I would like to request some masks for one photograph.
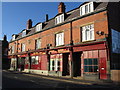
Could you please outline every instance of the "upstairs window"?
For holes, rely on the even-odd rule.
[[[13,35],[12,37],[12,41],[16,39],[16,35]]]
[[[91,3],[88,3],[84,5],[83,4],[80,8],[80,14],[81,16],[91,12],[93,12],[94,9],[93,2],[89,2]]]
[[[25,29],[22,33],[22,37],[24,37],[26,35],[26,31]]]
[[[15,53],[14,52],[14,46],[11,46],[11,54]]]
[[[25,44],[21,44],[21,50],[22,52],[25,51]]]
[[[42,23],[41,23],[37,25],[36,28],[36,32],[39,31],[43,30],[42,29]]]
[[[35,48],[37,49],[41,48],[41,39],[37,39],[35,42]]]
[[[55,24],[58,24],[64,22],[64,14],[62,14],[58,16],[55,18]]]
[[[85,41],[94,40],[94,24],[90,24],[92,25],[87,25],[82,27],[81,30],[82,28],[82,42]]]
[[[61,33],[56,34],[56,46],[64,45],[64,33],[63,32]]]

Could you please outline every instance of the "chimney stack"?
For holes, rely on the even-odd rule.
[[[8,36],[4,35],[3,40],[6,41],[7,41],[7,37]]]
[[[58,13],[65,13],[65,6],[63,2],[60,2],[58,6]]]
[[[32,20],[30,18],[27,22],[27,30],[31,28],[32,28]]]
[[[46,14],[46,23],[48,20],[48,14]]]

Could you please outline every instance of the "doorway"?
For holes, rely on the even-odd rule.
[[[21,71],[24,71],[25,65],[25,58],[27,57],[21,57],[20,65]]]
[[[64,53],[63,56],[63,73],[62,74],[63,76],[70,75],[70,64],[69,57],[69,53]]]
[[[73,67],[74,71],[73,69],[74,77],[81,76],[81,54],[83,53],[79,52],[74,52],[73,55],[73,65],[74,63]]]

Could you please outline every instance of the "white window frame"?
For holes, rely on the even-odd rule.
[[[32,64],[40,64],[38,63],[39,59],[39,56],[31,56],[32,62]]]
[[[14,51],[14,46],[11,46],[11,52],[13,55]]]
[[[81,27],[82,33],[82,42],[87,41],[94,40],[94,24],[91,24]]]
[[[58,16],[55,18],[55,24],[58,24],[64,22],[64,14],[62,14]]]
[[[56,46],[59,46],[64,45],[64,32],[60,32],[62,33],[57,33],[55,36],[56,42]]]
[[[36,43],[35,47],[36,49],[40,49],[41,47],[41,39],[36,39],[35,45]]]
[[[60,71],[61,65],[58,65],[58,61],[59,62],[62,60],[59,58],[53,58],[55,59],[50,59],[50,71],[56,71]],[[54,60],[54,64],[53,66],[53,62]],[[61,55],[60,53],[59,55]],[[54,66],[54,70],[53,68]],[[56,53],[56,55],[57,55],[57,54]],[[58,69],[59,67],[59,70]]]
[[[21,50],[22,52],[25,51],[25,45],[26,44],[22,43]]]
[[[26,36],[26,31],[25,29],[22,33],[22,37]]]
[[[16,35],[13,35],[12,37],[12,41],[16,39]]]
[[[94,11],[94,7],[93,2],[92,2],[85,4],[80,7],[80,16],[87,14]],[[86,12],[86,8],[87,6],[87,10]]]
[[[36,32],[39,31],[41,31],[43,27],[42,28],[43,24],[41,23],[37,25],[36,28]]]

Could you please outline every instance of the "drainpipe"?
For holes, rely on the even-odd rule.
[[[72,20],[70,23],[70,46],[72,47],[69,48],[70,52],[70,65],[71,63],[70,67],[71,65],[70,71],[70,75],[72,79],[74,75],[74,67],[73,54],[73,49],[72,45],[73,47],[73,43],[72,30]]]
[[[50,70],[49,65],[50,67],[50,62],[49,64],[50,60],[50,55],[47,53],[50,51],[46,50],[45,53],[46,51],[47,59],[47,70],[49,71]],[[46,48],[49,49],[49,47]]]
[[[110,58],[109,45],[108,47],[109,43],[109,39],[108,34],[105,34],[106,42],[105,43],[107,55],[107,73],[108,71],[107,75],[109,81],[110,79]],[[109,63],[108,64],[108,62],[109,62]]]
[[[29,72],[30,74],[31,64],[31,60],[30,53],[28,53],[28,57],[29,63]]]

